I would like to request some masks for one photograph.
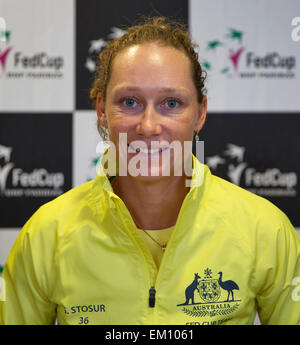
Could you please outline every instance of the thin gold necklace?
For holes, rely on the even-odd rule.
[[[162,245],[151,236],[146,230],[142,229],[140,230],[144,231],[157,245],[159,245],[164,253],[165,250],[167,245],[167,243],[166,243]]]
[[[146,230],[142,229],[141,230],[146,233],[145,234],[149,236],[157,245],[159,245],[163,252],[166,250],[167,243],[166,243],[162,245],[151,236]],[[115,194],[119,195],[118,192],[118,180],[116,179],[114,179],[111,181],[111,185],[115,193]],[[132,217],[134,220],[133,214]]]

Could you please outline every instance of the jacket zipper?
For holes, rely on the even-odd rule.
[[[154,287],[155,286],[152,286],[149,291],[149,307],[154,308],[155,306],[155,297],[156,291]]]
[[[155,306],[155,300],[156,290],[154,286],[150,286],[152,287],[149,290],[149,306],[150,308],[154,308]],[[183,201],[183,202],[182,206],[181,211],[178,216],[178,218],[176,224],[177,226],[177,223],[181,217],[183,212],[183,207],[185,202],[187,198]],[[158,276],[161,269],[159,269],[158,271],[157,278]]]
[[[154,308],[155,306],[155,300],[156,290],[154,286],[150,286],[152,287],[149,290],[149,306],[150,308]],[[185,198],[182,205],[181,209],[179,213],[175,227],[177,227],[176,226],[178,222],[179,218],[181,218],[183,210],[184,207],[183,207],[185,203],[187,198]],[[135,225],[132,218],[129,213],[129,211],[128,210],[129,217],[134,227]],[[157,273],[157,277],[159,274],[158,274],[160,270],[160,268]],[[122,201],[121,198],[120,200]],[[154,260],[153,261],[154,263]]]

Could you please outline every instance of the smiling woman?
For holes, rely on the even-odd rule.
[[[153,18],[141,25],[130,27],[123,36],[111,42],[100,54],[98,69],[90,96],[95,102],[98,118],[98,126],[100,134],[109,134],[110,143],[115,149],[116,159],[119,163],[119,173],[109,179],[115,196],[118,196],[129,212],[134,224],[140,232],[158,267],[177,220],[184,201],[190,189],[186,185],[188,162],[192,163],[191,156],[191,148],[194,133],[198,133],[204,125],[206,117],[206,101],[204,84],[205,74],[199,63],[195,45],[191,40],[183,25],[172,23],[163,18]],[[125,174],[121,168],[125,166]],[[121,141],[125,137],[127,141]]]
[[[161,46],[165,46],[172,47],[182,52],[187,56],[190,63],[190,73],[195,86],[199,103],[202,103],[206,91],[204,84],[206,76],[206,72],[202,68],[198,60],[198,55],[195,49],[198,46],[190,40],[189,34],[184,25],[177,22],[172,22],[162,17],[155,17],[147,20],[139,25],[129,27],[127,31],[124,35],[108,44],[99,57],[99,62],[90,96],[95,105],[99,92],[105,102],[107,90],[107,86],[111,76],[113,62],[116,55],[122,51],[134,46],[136,47],[141,44],[154,42]],[[151,53],[151,58],[155,60],[155,55]],[[100,126],[99,128],[100,132],[103,130]]]
[[[198,132],[204,123],[205,119],[205,109],[197,100],[197,92],[191,77],[189,60],[182,52],[170,47],[161,46],[156,43],[145,43],[137,46],[133,46],[123,51],[116,56],[113,65],[112,74],[107,87],[105,102],[99,92],[97,99],[97,111],[100,124],[108,129],[110,140],[118,149],[120,145],[119,138],[120,133],[127,133],[128,146],[139,148],[139,152],[151,154],[157,153],[165,146],[165,142],[170,143],[178,140],[183,148],[184,141],[192,141],[194,131]],[[138,147],[132,143],[139,140],[145,143],[144,147]],[[173,157],[172,162],[176,161],[180,157]],[[158,176],[149,172],[148,176]],[[130,159],[130,153],[126,159]],[[168,63],[173,60],[173,64]]]
[[[205,75],[198,61],[198,57],[187,31],[182,30],[182,26],[176,23],[170,24],[163,18],[155,18],[145,24],[129,28],[127,33],[107,46],[99,56],[99,68],[91,92],[91,98],[95,99],[100,133],[108,132],[110,140],[116,147],[117,159],[121,165],[125,164],[135,172],[134,167],[139,166],[139,174],[133,173],[128,168],[126,176],[117,176],[112,183],[113,190],[125,203],[138,227],[145,229],[163,229],[175,225],[183,201],[189,189],[185,187],[184,167],[190,156],[183,148],[187,142],[192,143],[194,133],[198,133],[205,123],[206,115],[206,101],[204,86]],[[125,132],[128,143],[121,143],[119,139]],[[167,211],[162,205],[168,205]]]
[[[300,275],[300,240],[287,217],[268,201],[211,174],[207,166],[200,163],[190,150],[183,149],[202,128],[206,119],[206,97],[204,93],[204,74],[198,61],[198,56],[186,30],[179,24],[169,23],[166,18],[154,18],[142,24],[129,28],[126,34],[110,43],[99,56],[99,66],[90,96],[95,102],[100,132],[109,133],[110,145],[102,157],[98,175],[94,180],[73,189],[40,208],[25,225],[17,239],[5,265],[3,273],[6,290],[6,300],[0,302],[0,323],[42,324],[75,324],[253,324],[257,309],[262,324],[300,324],[300,312],[295,286]],[[125,167],[123,175],[119,166],[115,174],[109,175],[105,172],[106,157],[115,152],[112,163],[121,162]],[[186,184],[186,173],[177,174],[177,166],[182,167],[187,160],[191,162],[191,180],[196,183]],[[140,165],[135,174],[131,168],[134,164]],[[170,173],[165,174],[166,163]]]

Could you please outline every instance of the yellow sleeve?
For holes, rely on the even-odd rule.
[[[257,252],[256,277],[259,282],[259,289],[257,299],[259,316],[262,324],[285,325],[300,325],[300,238],[288,219],[283,213],[278,228],[268,233],[264,230],[264,234],[258,237]]]
[[[16,325],[17,324],[51,324],[55,323],[56,315],[56,307],[55,303],[51,302],[51,294],[55,280],[54,259],[55,233],[55,224],[49,222],[46,226],[42,227],[40,222],[46,222],[39,215],[38,211],[25,225],[18,236],[6,261],[3,272],[2,279],[5,285],[5,300],[0,302],[0,324]]]

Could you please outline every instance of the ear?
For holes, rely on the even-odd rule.
[[[205,96],[203,96],[203,100],[201,105],[200,103],[199,105],[196,122],[195,125],[195,131],[198,132],[202,129],[204,125],[206,120],[207,110],[207,97]]]
[[[106,115],[105,110],[105,106],[104,101],[101,94],[102,93],[98,93],[96,101],[96,108],[98,120],[101,126],[107,129],[108,127]]]

